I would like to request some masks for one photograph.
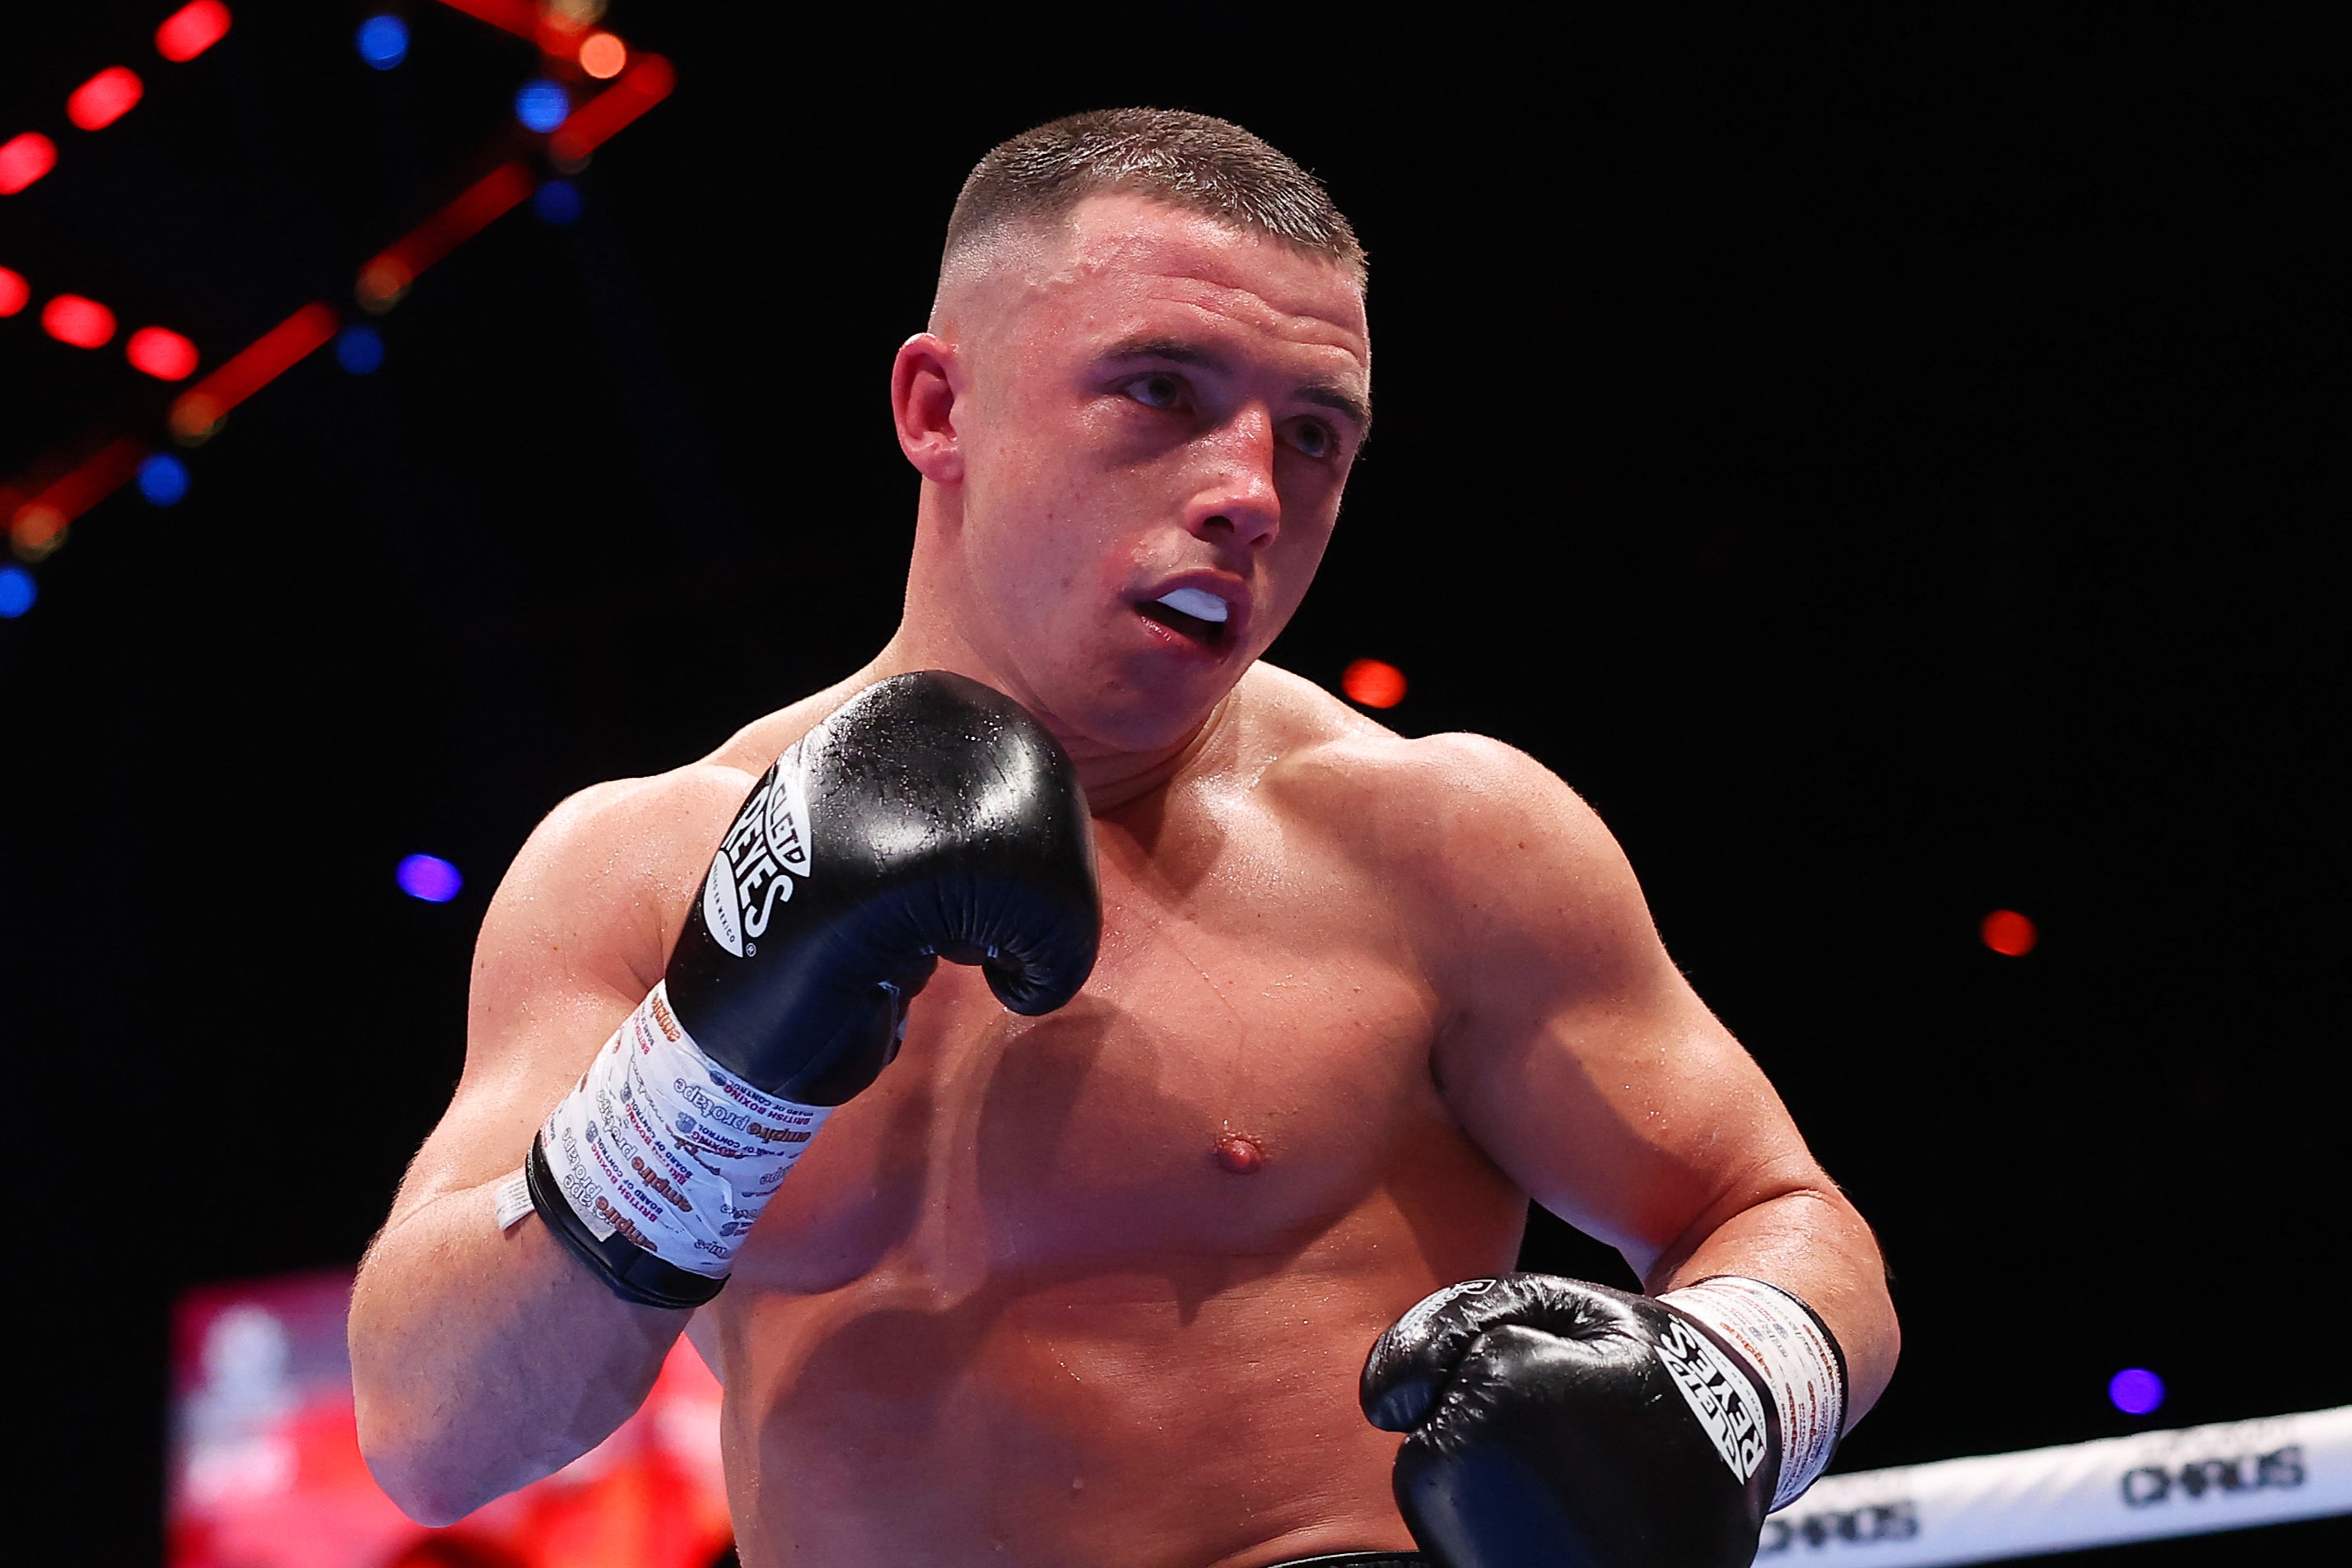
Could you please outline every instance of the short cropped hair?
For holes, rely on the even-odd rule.
[[[1361,288],[1366,277],[1366,256],[1350,225],[1313,174],[1261,138],[1234,123],[1198,113],[1130,107],[1066,116],[1017,135],[987,152],[964,183],[949,222],[942,259],[942,276],[962,252],[1014,223],[1048,224],[1063,218],[1087,196],[1111,192],[1132,193],[1269,236],[1341,266]]]

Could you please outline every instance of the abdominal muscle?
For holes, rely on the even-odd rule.
[[[1370,1427],[1356,1404],[1357,1376],[1372,1340],[1410,1304],[1444,1280],[1508,1268],[1520,1213],[1465,1217],[1462,1239],[1492,1230],[1482,1260],[1433,1270],[1410,1235],[1383,1237],[1382,1216],[1360,1213],[1265,1274],[1235,1259],[1167,1260],[1152,1270],[1057,1279],[992,1278],[951,1295],[912,1270],[887,1267],[821,1298],[763,1294],[698,1322],[697,1340],[724,1370],[727,1475],[747,1566],[1016,1563],[1029,1568],[1244,1568],[1324,1552],[1412,1549],[1389,1490],[1397,1437]]]

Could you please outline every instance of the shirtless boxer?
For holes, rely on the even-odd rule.
[[[990,154],[958,201],[929,329],[899,350],[891,387],[899,442],[922,479],[902,624],[870,664],[670,774],[595,787],[559,807],[525,846],[492,903],[477,952],[465,1074],[362,1269],[350,1320],[362,1446],[382,1484],[416,1519],[447,1521],[582,1455],[634,1411],[682,1331],[724,1382],[726,1474],[747,1565],[1259,1568],[1310,1559],[1502,1564],[1744,1563],[1763,1510],[1800,1490],[1892,1373],[1897,1333],[1870,1231],[1810,1155],[1769,1084],[1677,974],[1609,832],[1557,778],[1520,752],[1470,735],[1405,740],[1258,657],[1296,610],[1327,544],[1370,413],[1362,256],[1345,221],[1296,164],[1239,129],[1192,116],[1119,110],[1042,127]],[[1624,1254],[1651,1296],[1509,1271],[1531,1197]],[[1471,298],[1461,319],[1528,340],[1528,386],[1496,389],[1493,449],[1463,461],[1546,461],[1542,318]],[[1421,542],[1508,556],[1508,529],[1444,517]],[[693,607],[651,619],[679,669],[693,668]]]

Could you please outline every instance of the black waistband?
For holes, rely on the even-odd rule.
[[[1414,1552],[1352,1552],[1289,1560],[1270,1568],[1428,1568],[1428,1559]]]

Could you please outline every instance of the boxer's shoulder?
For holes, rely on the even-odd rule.
[[[1351,708],[1310,683],[1262,663],[1251,672],[1252,723],[1264,735],[1255,745],[1276,760],[1259,774],[1316,816],[1364,836],[1365,847],[1398,870],[1451,874],[1465,854],[1481,857],[1491,873],[1497,856],[1508,861],[1617,856],[1615,843],[1595,812],[1558,775],[1525,752],[1493,737],[1461,731],[1408,738]]]
[[[1264,707],[1289,727],[1288,744],[1265,776],[1296,817],[1310,821],[1390,891],[1400,916],[1417,932],[1432,966],[1445,967],[1459,955],[1544,954],[1555,974],[1563,954],[1598,956],[1647,946],[1647,909],[1622,850],[1592,808],[1544,764],[1500,739],[1458,731],[1410,738],[1374,722],[1298,678],[1263,666]]]

